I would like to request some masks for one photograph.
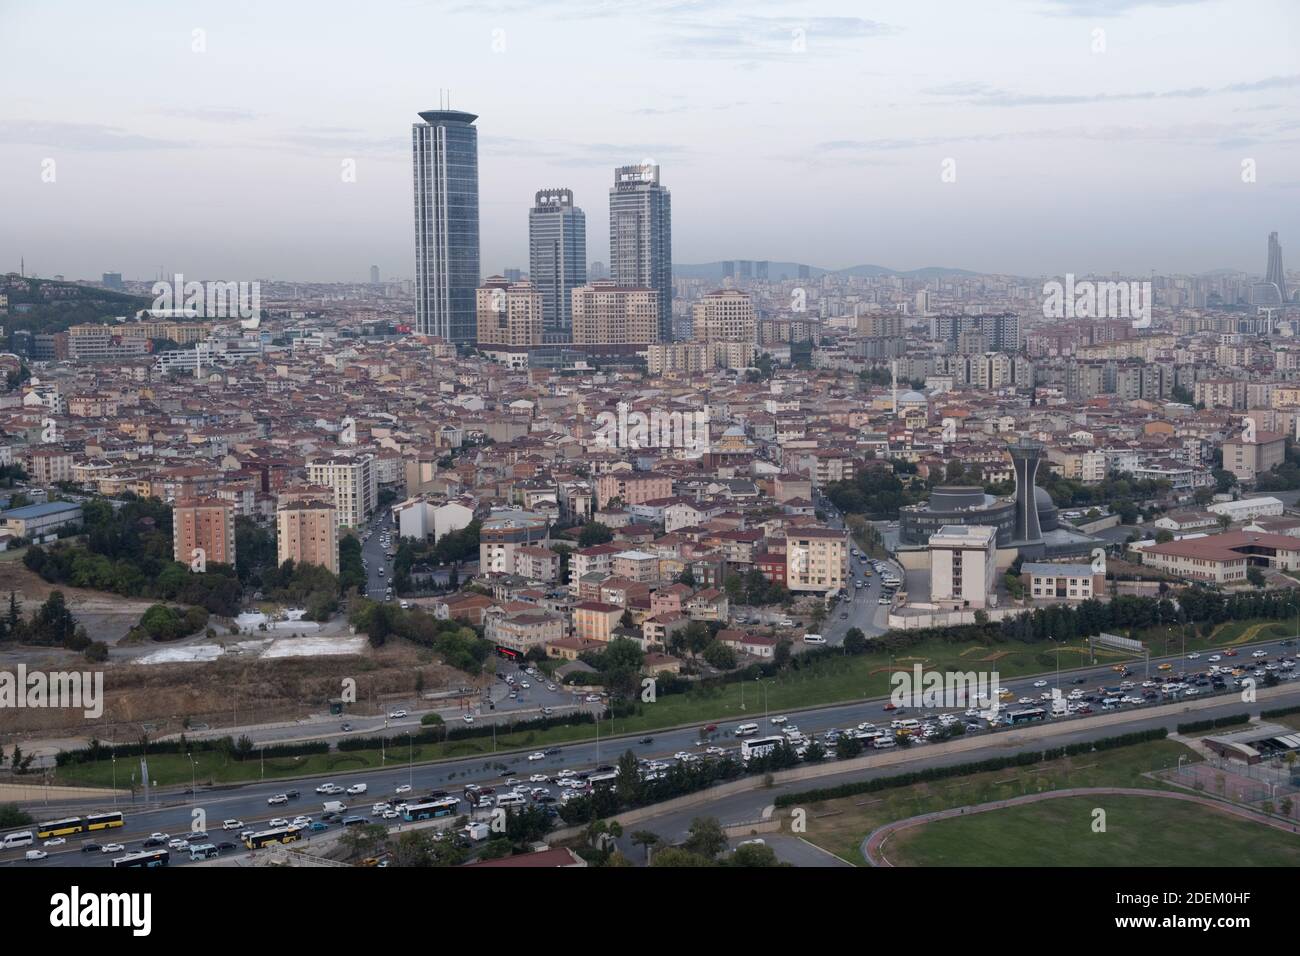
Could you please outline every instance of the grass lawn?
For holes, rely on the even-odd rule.
[[[1173,741],[1155,741],[1105,752],[1067,757],[1023,768],[1012,768],[953,779],[858,795],[808,806],[806,839],[859,866],[867,865],[860,852],[860,843],[876,826],[925,813],[965,805],[975,805],[1038,791],[1078,787],[1118,786],[1174,790],[1141,775],[1146,772],[1177,765],[1179,756],[1199,759],[1190,749]],[[1130,864],[1145,862],[1129,859]]]
[[[895,865],[936,866],[1300,866],[1300,835],[1285,833],[1192,804],[1132,796],[1068,797],[1067,798],[938,821],[894,835],[885,846],[888,857]],[[1105,809],[1105,832],[1095,833],[1092,828],[1095,807]]]

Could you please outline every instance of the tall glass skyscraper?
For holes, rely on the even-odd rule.
[[[1288,294],[1282,260],[1282,252],[1277,232],[1270,232],[1268,239],[1268,249],[1265,282],[1272,285],[1276,290],[1277,304],[1281,305],[1288,301]]]
[[[530,280],[542,296],[543,340],[547,344],[572,342],[572,289],[584,285],[587,280],[586,249],[586,225],[584,212],[573,204],[573,195],[571,189],[544,189],[536,193],[534,206],[529,214]]]
[[[416,313],[418,333],[436,335],[454,343],[473,343],[476,336],[476,292],[480,279],[479,217],[478,188],[476,115],[454,110],[434,110],[419,113],[422,122],[412,126],[412,143],[416,245]]]
[[[610,241],[610,276],[619,286],[655,289],[658,297],[660,341],[672,341],[671,201],[669,191],[660,185],[659,165],[642,164],[617,168],[609,199]]]

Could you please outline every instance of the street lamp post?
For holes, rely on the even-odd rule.
[[[408,786],[413,787],[413,734],[407,731],[409,751],[408,749]]]
[[[196,781],[196,765],[192,755],[192,753],[187,752],[187,757],[191,763],[192,772],[191,801],[191,805],[193,805],[195,801]]]

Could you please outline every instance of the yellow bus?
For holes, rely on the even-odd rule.
[[[45,839],[121,827],[125,824],[123,814],[119,812],[89,814],[85,817],[75,817],[49,821],[38,824],[37,833],[38,838]]]

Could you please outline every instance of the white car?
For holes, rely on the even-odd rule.
[[[351,795],[364,794],[367,790],[367,784],[363,783],[358,783],[346,788],[346,794]]]
[[[474,721],[474,716],[467,714],[462,716],[463,721],[468,724],[472,724]]]
[[[49,854],[43,850],[28,850],[25,854],[25,860],[29,862],[44,860]]]
[[[117,843],[108,843],[100,847],[101,853],[108,853],[123,852],[125,849],[124,845]]]
[[[372,804],[372,813],[377,815],[382,813],[389,808],[388,804],[383,802]]]
[[[310,825],[312,821],[311,816],[301,815],[294,818],[292,822],[293,826],[305,827]]]
[[[287,803],[289,799],[286,794],[277,794],[267,799],[267,805],[277,805]]]
[[[549,781],[549,778],[544,774],[532,774],[529,779],[529,783],[545,783]]]
[[[1252,658],[1261,658],[1267,656],[1266,652],[1262,650],[1257,650],[1252,653]]]
[[[711,756],[723,756],[725,753],[725,749],[717,746],[711,746],[706,749],[706,753]]]
[[[397,819],[400,815],[395,809],[387,808],[379,814],[384,819]]]
[[[530,754],[529,754],[527,759],[531,762],[532,761],[541,760],[545,758],[545,754],[542,752],[535,752]]]
[[[787,717],[782,715],[778,715],[770,718],[769,722],[774,725],[778,725],[783,724],[787,721]]]
[[[1221,656],[1217,654],[1213,654],[1207,659],[1209,662],[1216,663],[1222,660]]]
[[[327,794],[332,793],[336,785],[332,783],[326,783],[315,788],[315,792],[319,794]]]
[[[43,846],[48,847],[53,847],[66,844],[66,839],[61,837],[49,839],[44,841]]]
[[[403,794],[411,792],[412,788],[409,784],[398,785],[395,789],[395,794]]]
[[[600,702],[601,699],[599,695],[595,694],[588,694],[585,698],[586,702]]]
[[[245,826],[244,821],[233,819],[228,819],[223,821],[222,826],[222,830],[237,830]]]
[[[1022,705],[1031,705],[1036,702],[1031,698],[1026,697],[1022,697],[1018,699],[1018,703]]]
[[[674,754],[674,759],[681,761],[688,761],[692,755],[684,751],[680,751]]]
[[[273,829],[287,827],[289,826],[289,821],[284,818],[273,818],[268,822],[268,827]]]
[[[408,712],[402,708],[398,710],[395,710],[389,713],[389,719],[402,719],[407,718]]]
[[[1194,652],[1186,656],[1188,660],[1196,660],[1200,657],[1199,653]],[[1256,652],[1257,655],[1261,657],[1260,652]]]
[[[187,839],[181,838],[174,838],[168,842],[169,849],[180,851],[189,848],[189,843]]]
[[[1033,683],[1034,688],[1039,688],[1048,686],[1048,682],[1045,680],[1038,680]]]
[[[164,842],[170,839],[170,835],[163,832],[153,832],[148,839],[162,841]]]

